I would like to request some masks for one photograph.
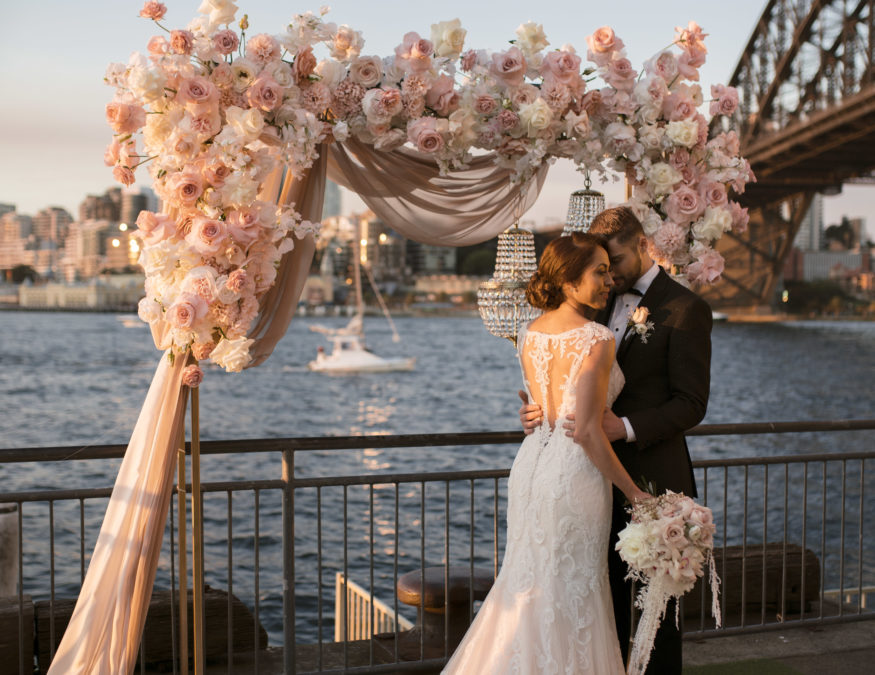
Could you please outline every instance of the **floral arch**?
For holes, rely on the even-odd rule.
[[[747,227],[747,212],[728,197],[754,178],[732,130],[710,137],[698,71],[706,59],[705,34],[694,22],[678,30],[671,47],[649,59],[639,73],[625,56],[623,41],[605,26],[586,39],[587,65],[573,47],[552,50],[540,25],[521,24],[509,50],[497,53],[465,48],[465,32],[458,19],[432,25],[430,39],[408,32],[389,58],[362,55],[362,34],[311,13],[295,15],[283,34],[246,36],[246,16],[235,25],[237,8],[232,0],[204,0],[197,16],[181,30],[163,27],[164,4],[148,0],[139,13],[162,31],[126,64],[110,64],[105,79],[116,91],[105,112],[114,135],[104,157],[119,182],[132,185],[137,167],[147,164],[164,210],[141,213],[137,223],[147,287],[138,312],[151,326],[155,345],[170,356],[161,360],[127,450],[74,614],[50,672],[129,672],[135,661],[169,504],[176,448],[184,430],[185,396],[204,376],[196,361],[209,359],[232,372],[263,363],[285,332],[295,310],[315,250],[326,177],[358,193],[371,210],[408,238],[441,245],[467,245],[494,237],[534,203],[554,159],[567,157],[582,171],[622,174],[633,188],[629,204],[642,222],[657,261],[681,267],[691,283],[711,283],[720,277],[723,261],[712,245],[724,232]],[[739,101],[734,88],[712,85],[709,114],[729,117]]]

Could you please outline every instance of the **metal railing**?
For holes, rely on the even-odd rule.
[[[373,608],[383,599],[395,617],[428,618],[425,592],[416,607],[399,602],[398,581],[406,573],[415,573],[423,585],[435,566],[450,586],[448,563],[466,567],[474,578],[481,567],[496,573],[502,556],[507,468],[464,471],[418,471],[347,475],[307,476],[295,474],[313,453],[401,448],[406,462],[429,448],[518,444],[521,432],[281,439],[201,442],[202,455],[279,453],[282,461],[282,478],[203,482],[207,584],[228,590],[207,607],[208,658],[226,660],[229,674],[243,662],[250,673],[278,667],[276,653],[264,652],[264,627],[272,643],[286,646],[281,655],[283,672],[397,672],[439,667],[451,651],[451,612],[443,613],[443,643],[436,646],[425,630],[409,633],[397,625],[380,639],[354,641],[349,621],[340,621],[347,635],[334,639],[335,575],[360,583]],[[844,452],[695,461],[700,500],[712,508],[718,527],[715,545],[722,582],[724,628],[715,629],[704,611],[711,606],[705,590],[684,609],[687,635],[702,637],[771,630],[793,625],[842,622],[874,618],[875,552],[863,533],[875,518],[875,451]],[[0,504],[17,504],[18,596],[7,607],[0,602],[0,633],[12,625],[18,634],[20,673],[36,658],[42,669],[50,661],[83,576],[110,490],[99,488],[0,492]],[[687,434],[692,437],[875,430],[875,420],[701,426]],[[0,449],[0,464],[114,458],[123,455],[124,446]],[[178,648],[172,609],[169,626],[150,630],[152,607],[141,647],[140,673],[162,653],[176,667]],[[176,607],[175,522],[171,511],[155,587],[169,589],[170,607]],[[29,654],[34,640],[29,627],[28,602],[32,601],[38,656]],[[474,587],[468,583],[467,620],[477,608]],[[344,463],[334,458],[330,464],[340,470]],[[341,602],[339,611],[350,613],[349,604]],[[367,609],[369,625],[378,625]]]

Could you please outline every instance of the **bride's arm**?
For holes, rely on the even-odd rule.
[[[647,497],[647,493],[637,487],[616,456],[603,430],[602,422],[614,353],[612,341],[599,341],[592,347],[589,355],[585,358],[577,383],[574,441],[582,447],[591,460],[604,476],[620,489],[630,502]]]

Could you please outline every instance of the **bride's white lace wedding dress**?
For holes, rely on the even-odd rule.
[[[559,334],[550,334],[529,330],[522,333],[518,341],[526,389],[546,414],[541,427],[524,440],[513,464],[508,482],[507,547],[500,572],[469,630],[443,672],[470,675],[505,674],[612,674],[624,672],[615,626],[608,580],[607,550],[611,517],[611,485],[562,427],[564,417],[575,410],[577,376],[592,347],[597,341],[613,339],[610,330],[594,322]],[[613,402],[625,383],[621,369],[614,363],[610,377],[607,406]]]

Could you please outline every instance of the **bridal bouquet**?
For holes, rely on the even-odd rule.
[[[628,673],[643,673],[648,663],[656,631],[664,615],[669,597],[678,598],[692,589],[698,578],[703,577],[705,565],[709,567],[712,596],[712,614],[720,626],[719,584],[712,553],[715,528],[710,509],[700,505],[684,494],[669,492],[635,504],[631,511],[631,522],[620,533],[616,549],[630,568],[628,576],[644,584],[636,600],[636,606],[642,610],[629,663]]]

